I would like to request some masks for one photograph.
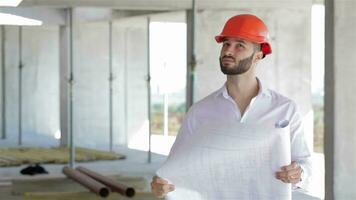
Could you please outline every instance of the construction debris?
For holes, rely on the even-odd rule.
[[[46,164],[50,163],[57,164],[64,164],[68,163],[69,159],[69,148],[65,147],[43,148],[37,148],[23,147],[21,148],[0,148],[0,167],[19,166],[25,164],[33,164],[37,163]],[[125,159],[125,156],[119,153],[103,151],[85,148],[77,147],[75,150],[76,154],[75,157],[77,162],[82,162],[102,160],[112,160]]]

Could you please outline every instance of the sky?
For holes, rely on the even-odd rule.
[[[311,58],[312,68],[312,93],[318,95],[322,95],[323,97],[324,91],[324,36],[324,30],[325,32],[324,24],[325,20],[324,19],[325,8],[324,5],[312,5],[312,15],[311,30],[312,54]]]
[[[185,88],[186,84],[186,23],[168,22],[150,22],[150,61],[151,75],[152,79],[151,81],[152,93],[157,91],[162,94],[163,92],[172,93],[177,92]]]

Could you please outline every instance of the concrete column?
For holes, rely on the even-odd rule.
[[[355,62],[356,64],[356,54],[355,37],[356,27],[356,16],[354,9],[356,6],[356,2],[347,0],[326,0],[326,18],[325,23],[326,27],[325,48],[325,136],[326,176],[326,199],[356,199],[356,193],[354,181],[356,177],[356,158],[354,154],[356,147],[356,131],[355,127],[356,115],[356,108],[354,104],[356,101],[356,84],[354,84],[356,73]]]

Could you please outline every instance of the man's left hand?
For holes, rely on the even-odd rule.
[[[293,184],[297,183],[301,181],[301,176],[303,171],[299,164],[295,161],[291,161],[293,162],[289,165],[281,167],[281,171],[277,172],[276,173],[276,178],[284,182],[285,183],[293,183]]]

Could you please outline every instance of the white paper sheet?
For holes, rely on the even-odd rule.
[[[275,172],[280,171],[280,167],[291,164],[290,151],[290,142],[289,127],[281,128],[268,128],[264,126],[252,125],[237,123],[231,124],[211,124],[202,127],[194,133],[189,141],[183,141],[180,146],[173,151],[163,166],[157,171],[157,175],[167,180],[176,186],[176,190],[167,194],[167,199],[172,200],[262,200],[286,200],[291,199],[291,184],[286,184],[275,178]]]

